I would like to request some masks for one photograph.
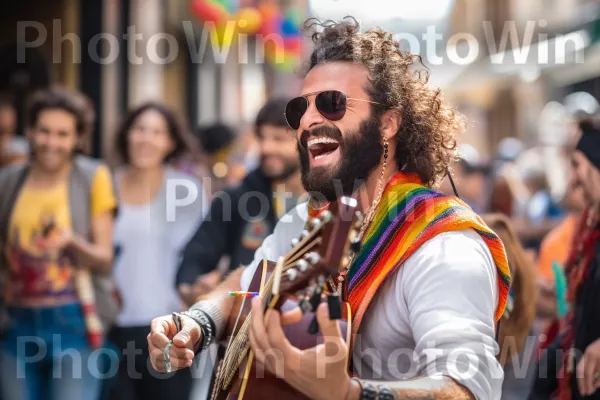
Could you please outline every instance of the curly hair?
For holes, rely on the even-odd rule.
[[[314,46],[306,68],[306,74],[316,66],[323,63],[341,61],[360,63],[368,70],[370,84],[365,89],[372,101],[384,104],[385,107],[372,105],[371,110],[373,116],[378,117],[390,109],[397,110],[402,118],[401,125],[396,136],[396,161],[399,169],[405,172],[413,172],[418,174],[425,185],[434,186],[444,177],[450,164],[456,159],[456,144],[455,136],[466,128],[466,124],[463,117],[442,101],[440,90],[428,87],[429,72],[419,55],[401,51],[397,40],[393,39],[392,34],[375,27],[361,34],[357,21],[351,17],[347,17],[341,22],[328,21],[322,22],[316,19],[310,19],[305,22],[305,30],[313,30],[312,39]]]
[[[32,94],[28,100],[27,117],[27,127],[34,127],[38,122],[38,118],[43,111],[50,109],[59,109],[67,112],[75,118],[77,134],[82,137],[86,137],[92,131],[95,119],[95,114],[93,105],[90,99],[82,93],[69,90],[63,87],[56,86],[45,90],[40,90]]]

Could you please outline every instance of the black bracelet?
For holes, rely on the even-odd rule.
[[[198,302],[191,307],[189,311],[198,310],[202,311],[210,318],[212,331],[215,340],[219,340],[223,334],[227,324],[225,319],[222,313],[217,305],[209,301],[204,300]]]
[[[215,330],[215,326],[214,322],[211,317],[207,313],[202,310],[196,309],[192,309],[180,313],[180,315],[184,315],[189,317],[195,321],[199,326],[202,332],[202,340],[198,352],[205,349],[210,346],[213,342],[215,338],[214,334]]]
[[[215,324],[212,318],[206,311],[202,310],[197,310],[204,314],[210,325],[210,329],[211,335],[209,336],[213,336],[210,338],[211,343],[208,343],[207,347],[214,341],[215,337],[216,327],[215,329]]]

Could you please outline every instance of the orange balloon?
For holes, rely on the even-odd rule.
[[[239,10],[236,15],[237,23],[238,28],[241,33],[252,34],[256,33],[260,28],[262,24],[262,16],[260,12],[255,8],[250,7],[246,7]]]

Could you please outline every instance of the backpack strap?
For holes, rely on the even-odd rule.
[[[114,322],[120,310],[119,305],[115,297],[115,286],[111,274],[90,270],[80,270],[77,277],[77,283],[78,291],[84,310],[90,343],[95,347],[101,344],[100,340]],[[70,183],[69,194],[73,231],[84,238],[91,239],[91,192],[94,178],[101,163],[94,159],[79,154],[74,160]]]
[[[0,192],[0,242],[4,243],[8,235],[10,216],[19,193],[29,169],[28,164],[20,164],[18,165],[10,165],[0,170],[0,186],[2,189]]]
[[[90,240],[91,230],[91,192],[94,178],[99,167],[102,165],[100,161],[83,155],[77,155],[74,160],[69,189],[69,199],[71,211],[72,223],[72,228],[74,232]],[[117,198],[116,176],[111,174],[113,190],[113,195]],[[113,216],[117,217],[118,209],[118,205]]]
[[[21,164],[8,166],[0,170],[0,195],[0,273],[6,267],[5,253],[5,248],[8,241],[10,218],[19,193],[24,183],[29,168],[27,164]]]
[[[69,189],[69,199],[73,231],[84,238],[90,238],[91,220],[91,191],[93,180],[100,163],[93,159],[82,155],[78,155],[74,158],[73,167],[71,173]]]

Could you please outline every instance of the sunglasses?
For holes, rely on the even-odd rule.
[[[347,107],[347,100],[361,101],[380,105],[384,104],[368,100],[347,97],[345,93],[335,90],[309,93],[303,96],[297,97],[289,101],[286,107],[285,112],[286,120],[291,129],[297,130],[300,126],[301,119],[309,107],[309,103],[308,96],[316,94],[315,101],[316,108],[323,117],[331,121],[339,121],[344,117]]]

